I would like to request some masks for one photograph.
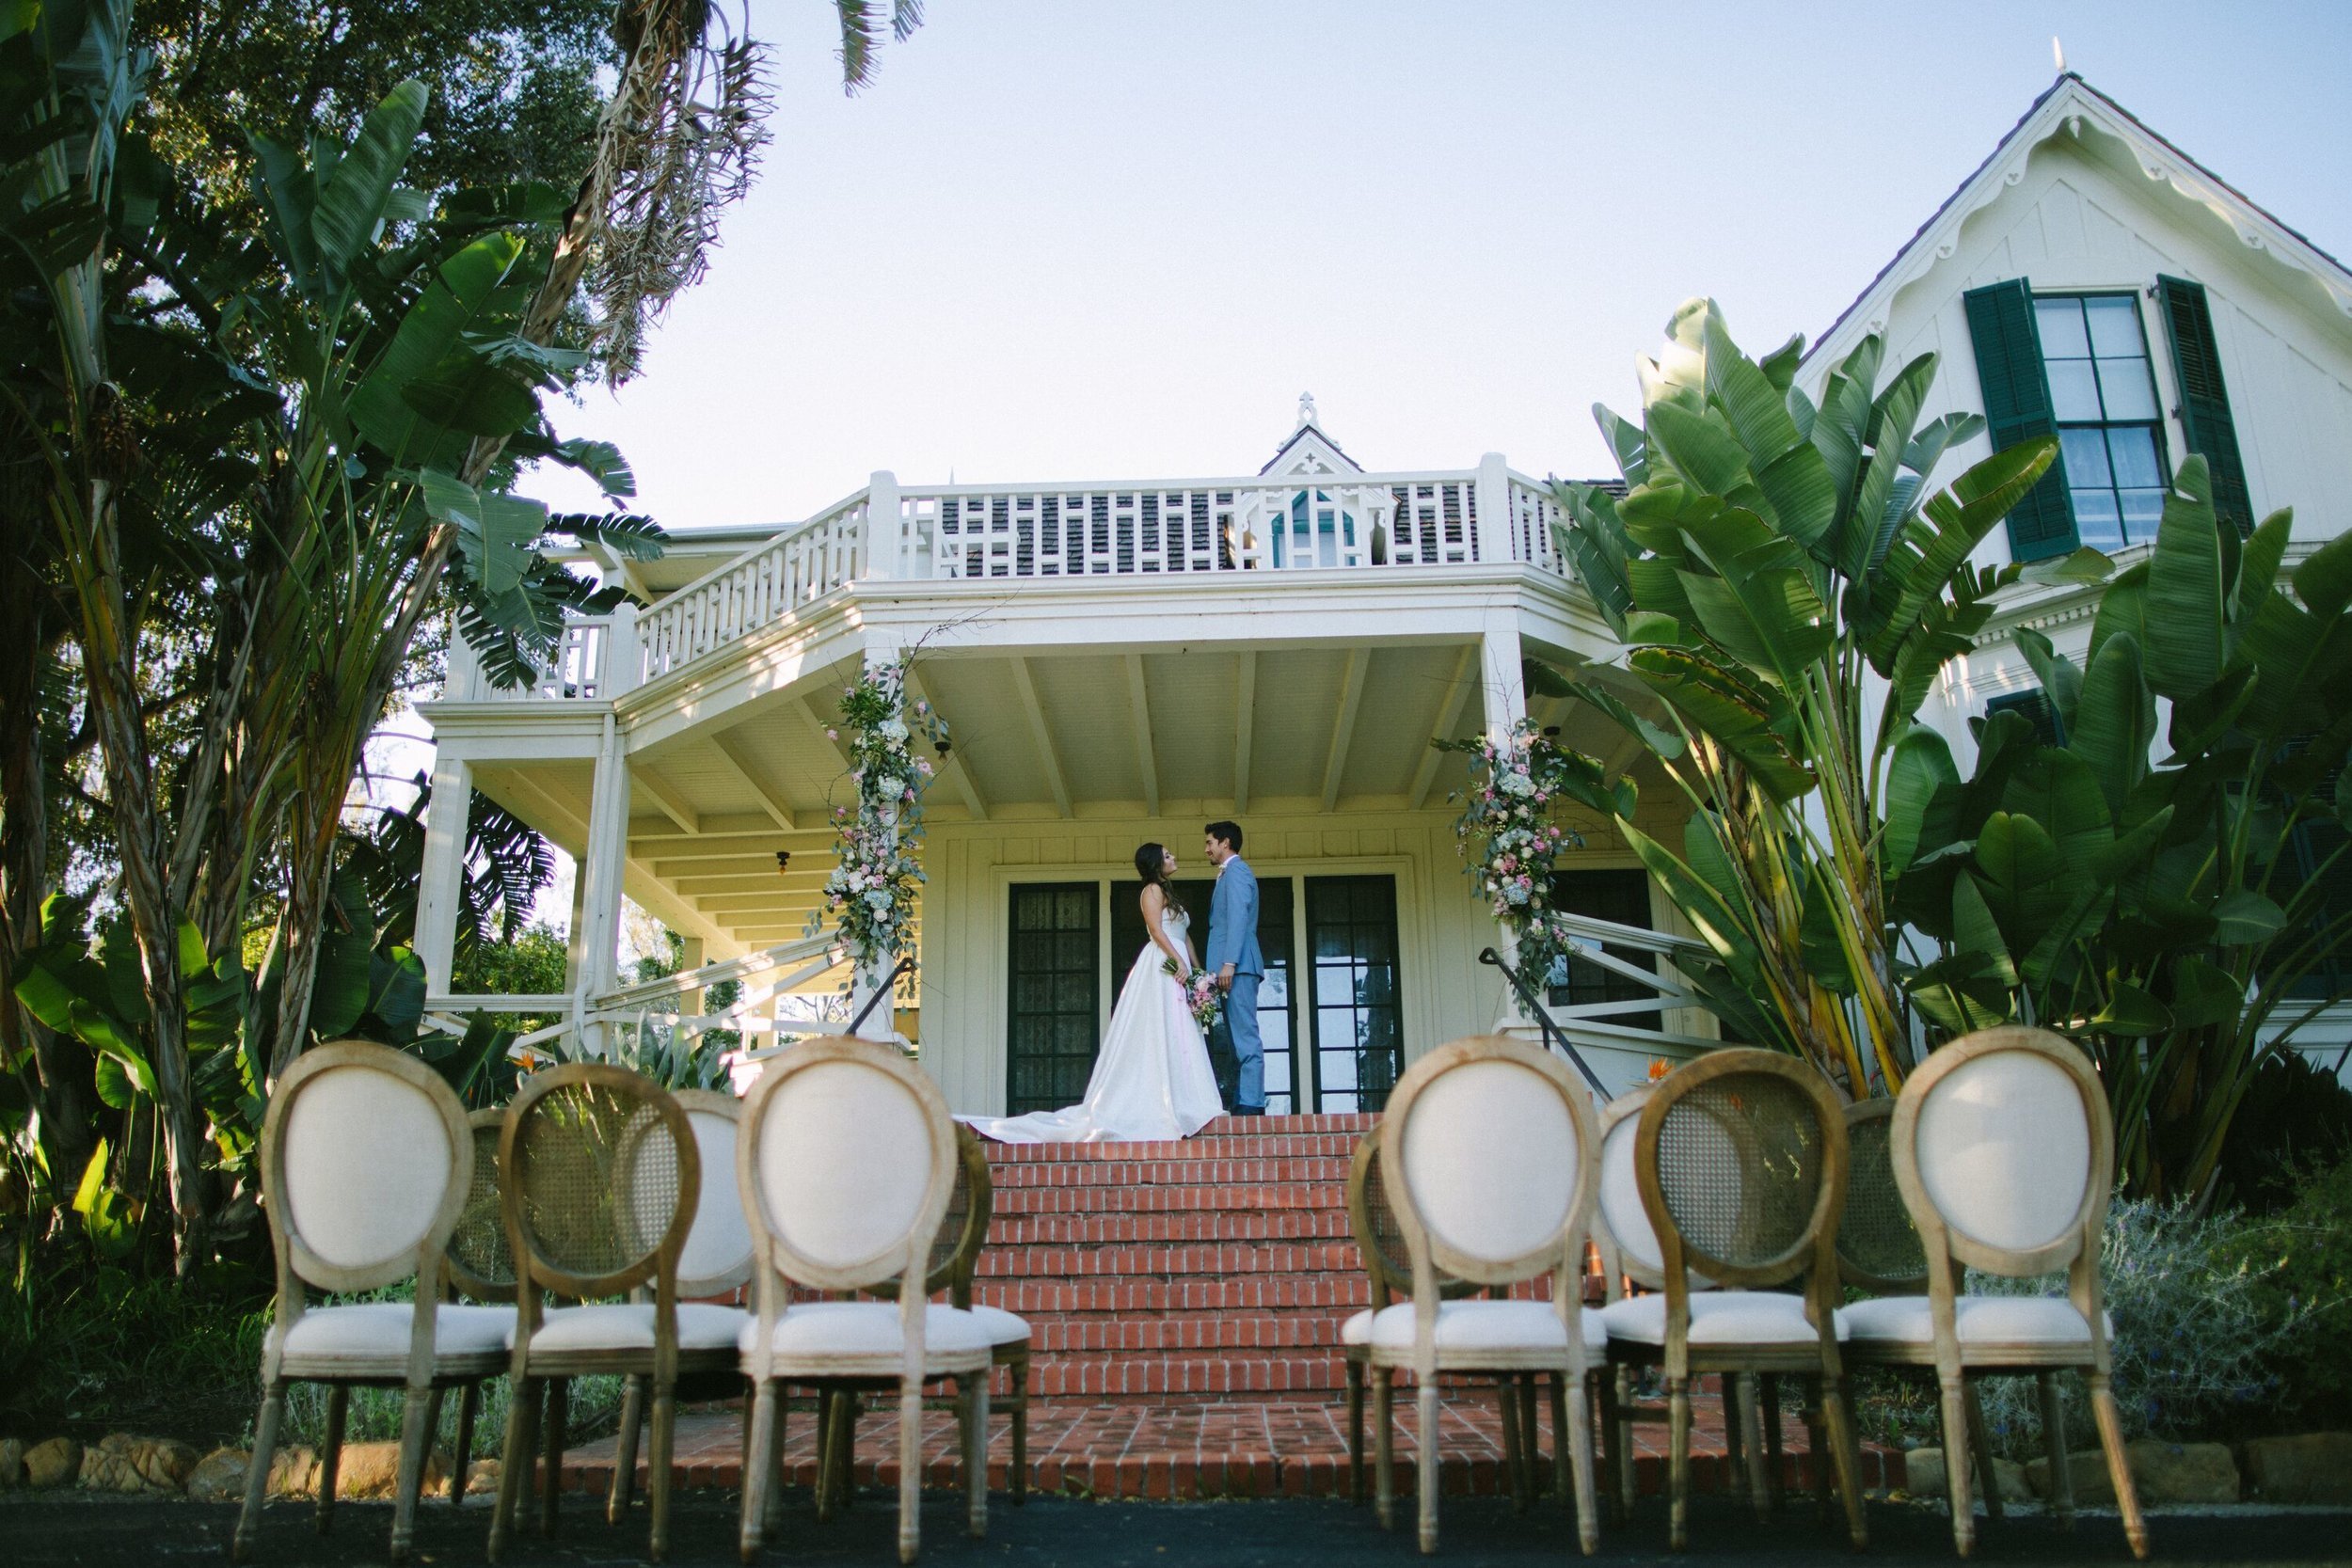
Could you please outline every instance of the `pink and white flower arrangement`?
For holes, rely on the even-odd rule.
[[[843,943],[861,966],[893,963],[912,948],[914,911],[925,878],[918,856],[923,835],[921,798],[934,775],[930,763],[914,755],[916,737],[944,743],[947,729],[925,703],[906,704],[906,660],[869,666],[840,698],[840,723],[828,736],[847,735],[855,803],[833,809],[837,837],[837,863],[826,881],[823,904],[811,915],[810,935],[819,931],[829,916]]]

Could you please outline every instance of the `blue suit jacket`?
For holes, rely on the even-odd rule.
[[[1263,964],[1256,931],[1259,915],[1259,889],[1253,871],[1237,854],[1225,863],[1215,887],[1204,967],[1215,973],[1230,962],[1237,974],[1263,975]]]

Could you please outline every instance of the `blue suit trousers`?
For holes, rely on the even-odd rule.
[[[1238,1070],[1233,1101],[1237,1108],[1263,1109],[1265,1101],[1263,1051],[1257,1008],[1261,975],[1237,973],[1226,998],[1223,1019],[1232,1044]]]

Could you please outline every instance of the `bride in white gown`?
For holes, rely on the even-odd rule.
[[[1171,896],[1168,883],[1178,866],[1174,855],[1156,843],[1140,847],[1135,860],[1144,881],[1140,908],[1149,941],[1139,952],[1123,985],[1082,1101],[1074,1106],[1009,1117],[963,1117],[978,1135],[1005,1143],[1170,1141],[1189,1136],[1224,1112],[1203,1037],[1188,1007],[1182,979],[1196,968],[1187,912]],[[1178,974],[1165,972],[1171,959]]]

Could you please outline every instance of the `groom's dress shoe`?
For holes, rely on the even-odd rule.
[[[1263,1117],[1266,1114],[1264,1106],[1235,1106],[1229,1114],[1238,1117]]]

